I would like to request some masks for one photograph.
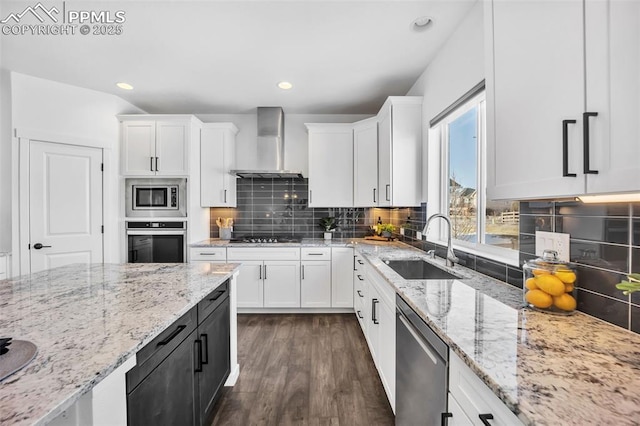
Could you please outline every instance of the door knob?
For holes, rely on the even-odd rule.
[[[39,250],[43,248],[49,248],[52,246],[46,245],[44,245],[40,243],[37,243],[33,245],[33,247],[34,249]]]

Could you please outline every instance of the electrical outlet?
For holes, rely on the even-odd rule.
[[[536,251],[536,256],[542,256],[544,250],[555,250],[558,254],[558,259],[564,261],[570,261],[570,234],[564,233],[557,233],[541,231],[536,231],[535,237]]]
[[[404,237],[405,233],[405,229],[406,228],[402,227],[400,229],[400,235],[403,235]]]
[[[417,231],[416,234],[416,239],[418,240],[422,240],[422,233],[419,231]]]

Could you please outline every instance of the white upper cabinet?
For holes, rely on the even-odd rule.
[[[237,127],[231,123],[207,123],[202,126],[200,145],[201,191],[201,207],[237,207],[236,190],[236,177],[231,175],[229,171],[235,168],[235,137],[238,131]]]
[[[122,121],[122,174],[126,176],[187,176],[189,172],[189,147],[192,129],[192,125],[196,122],[195,118],[186,116],[176,117],[170,120],[166,120],[152,116],[118,116]]]
[[[637,2],[575,1],[543,2],[529,1],[490,1],[485,3],[487,114],[487,194],[490,199],[521,199],[575,196],[580,194],[632,191],[640,189],[640,163],[634,160],[640,157],[638,119],[640,115],[638,90],[640,81],[638,24],[639,18]],[[540,22],[544,22],[544,31],[540,30]]]
[[[354,123],[353,127],[354,159],[353,157],[354,187],[354,207],[375,207],[379,198],[378,183],[378,125],[377,118],[375,117]]]
[[[308,130],[309,139],[309,176],[308,180],[309,194],[309,207],[353,207],[353,124],[338,124],[305,124]]]
[[[404,97],[389,97],[378,114],[378,186],[379,194],[377,206],[382,207],[404,207],[419,206],[421,201],[422,135],[421,127],[422,113],[422,97],[412,96]]]

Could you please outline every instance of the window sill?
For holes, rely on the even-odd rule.
[[[519,252],[515,250],[503,249],[487,245],[467,244],[461,244],[454,241],[452,244],[454,251],[457,250],[506,264],[518,268],[520,267],[519,260]],[[445,247],[447,246],[447,242],[443,240],[427,240]]]

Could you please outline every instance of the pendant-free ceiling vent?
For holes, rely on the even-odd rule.
[[[303,178],[301,171],[284,170],[284,113],[281,107],[257,107],[257,165],[256,169],[246,170],[232,170],[231,173],[241,178]]]

